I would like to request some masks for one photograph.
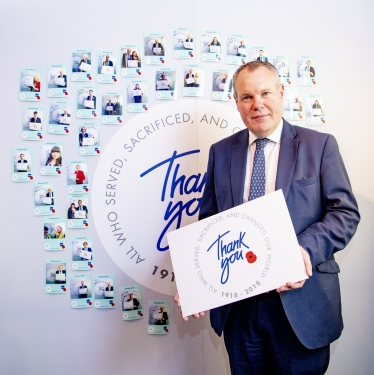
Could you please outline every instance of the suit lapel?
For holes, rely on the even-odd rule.
[[[299,143],[299,139],[293,139],[296,137],[297,133],[296,129],[291,125],[287,121],[283,120],[283,127],[282,131],[280,148],[275,190],[282,189],[285,199],[287,199],[296,165],[297,155]]]
[[[243,203],[243,196],[244,186],[246,171],[247,158],[248,150],[248,131],[246,130],[239,133],[238,138],[237,137],[238,142],[232,145],[231,158],[231,162],[230,175],[232,194],[234,207]]]

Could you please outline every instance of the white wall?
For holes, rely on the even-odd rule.
[[[356,235],[347,248],[337,256],[341,269],[341,280],[345,328],[342,336],[332,347],[332,357],[328,374],[370,374],[374,366],[373,347],[373,273],[371,267],[374,261],[372,224],[374,220],[373,136],[372,99],[374,53],[371,44],[374,28],[372,21],[373,2],[366,0],[331,2],[316,0],[312,2],[288,1],[191,1],[169,0],[133,2],[114,0],[110,2],[66,0],[62,2],[42,0],[0,1],[0,83],[1,122],[2,128],[0,173],[2,181],[2,204],[0,269],[0,374],[46,374],[53,369],[55,374],[71,373],[116,374],[192,374],[217,375],[230,373],[223,345],[209,327],[208,318],[183,324],[179,319],[177,308],[172,311],[170,335],[160,337],[146,335],[146,321],[121,322],[119,310],[101,311],[90,309],[82,311],[70,310],[67,296],[43,295],[43,261],[50,256],[42,250],[40,235],[43,220],[32,215],[31,185],[10,183],[9,152],[10,147],[33,147],[38,151],[38,145],[20,140],[21,103],[17,101],[19,67],[44,67],[48,64],[69,62],[71,48],[91,47],[95,50],[106,49],[119,50],[119,44],[142,43],[142,31],[167,33],[168,66],[175,66],[181,71],[182,61],[174,61],[170,53],[172,28],[192,25],[196,31],[212,28],[221,29],[224,35],[231,32],[248,33],[251,45],[266,45],[273,54],[315,54],[318,64],[319,82],[315,92],[323,94],[326,102],[328,122],[324,130],[336,135],[361,210],[362,220]],[[118,285],[133,285],[133,281],[114,264],[96,237],[96,273],[116,273]],[[104,147],[118,129],[107,125],[101,134]],[[144,288],[144,299],[164,299],[168,297]],[[76,157],[76,144],[72,142],[68,146],[69,160]],[[57,186],[57,193],[64,201],[65,185]],[[61,141],[60,136],[47,135],[48,141]],[[94,170],[97,159],[89,159],[90,171]],[[206,63],[208,78],[214,65]],[[83,350],[88,356],[83,360],[78,353]],[[154,68],[145,68],[151,73],[149,79],[153,79]],[[47,108],[48,100],[44,98],[40,104]],[[205,95],[209,100],[209,89],[207,84]],[[77,128],[70,137],[76,140]],[[158,104],[152,98],[149,107]],[[127,114],[126,121],[135,116]],[[69,259],[70,253],[61,256]]]

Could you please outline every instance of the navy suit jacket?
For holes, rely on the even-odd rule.
[[[113,66],[113,62],[110,60],[108,61],[109,65],[106,65],[106,61],[104,61],[102,65],[105,66]]]
[[[296,335],[305,347],[312,349],[328,345],[339,337],[343,328],[339,282],[338,277],[339,267],[334,258],[334,253],[346,246],[354,234],[360,218],[356,200],[352,192],[349,180],[335,139],[332,135],[320,133],[316,131],[291,125],[283,119],[283,124],[276,181],[276,190],[282,189],[299,244],[309,253],[313,268],[313,276],[307,280],[302,288],[280,293],[282,304],[288,319]],[[203,196],[199,219],[205,218],[243,203],[243,196],[248,146],[248,131],[245,129],[213,145],[210,150],[206,184]],[[211,325],[218,335],[221,335],[231,307],[230,304],[214,309],[210,313]]]
[[[41,118],[37,117],[35,120],[35,117],[31,117],[30,122],[41,123]]]

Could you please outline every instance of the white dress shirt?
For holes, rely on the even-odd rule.
[[[283,120],[282,118],[276,130],[272,134],[267,137],[269,141],[264,148],[265,162],[265,195],[275,191],[276,176],[277,172],[279,154],[280,146],[281,134],[283,127]],[[253,161],[254,155],[256,148],[256,144],[255,142],[258,137],[256,136],[249,130],[249,143],[247,157],[247,164],[243,197],[243,203],[248,202],[253,165]]]

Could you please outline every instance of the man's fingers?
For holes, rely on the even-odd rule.
[[[303,258],[306,271],[307,274],[310,278],[312,275],[312,266],[309,254],[305,249],[300,246],[300,248]]]
[[[306,280],[304,280],[297,282],[293,283],[289,282],[282,286],[276,289],[276,290],[279,294],[280,292],[292,290],[302,288]]]

